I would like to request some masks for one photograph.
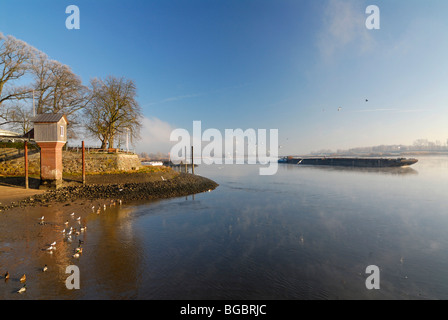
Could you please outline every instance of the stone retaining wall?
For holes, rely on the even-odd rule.
[[[119,154],[114,154],[86,153],[86,173],[98,172],[102,173],[114,171],[134,171],[139,169],[142,167],[141,162],[137,155]],[[63,165],[65,174],[78,174],[82,173],[82,153],[69,152],[63,151]],[[24,165],[24,157],[19,157],[21,158],[3,161],[0,160],[0,175],[12,176],[17,175],[24,175],[25,170]],[[40,153],[29,155],[29,175],[40,175]]]

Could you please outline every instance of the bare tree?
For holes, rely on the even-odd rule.
[[[68,132],[70,138],[76,137],[76,132],[80,129],[80,123],[78,115],[79,111],[86,107],[91,98],[91,93],[88,87],[84,86],[80,78],[72,72],[71,68],[57,61],[49,59],[45,53],[38,52],[31,61],[30,65],[30,69],[35,81],[33,85],[33,94],[36,100],[36,109],[37,113],[64,113],[68,118],[70,125]]]
[[[14,86],[13,82],[19,79],[27,73],[29,61],[33,55],[35,49],[24,42],[15,38],[12,36],[5,36],[0,31],[0,117],[3,121],[0,125],[9,124],[13,120],[10,120],[11,113],[9,108],[4,106],[9,102],[25,99],[30,92],[30,88],[25,86]]]
[[[10,128],[15,131],[23,135],[29,132],[33,127],[32,122],[33,114],[32,109],[28,107],[21,103],[17,103],[9,109]]]
[[[136,99],[137,93],[135,84],[132,80],[110,76],[105,79],[95,79],[91,80],[92,99],[89,107],[85,109],[86,128],[92,136],[100,140],[102,149],[106,148],[107,143],[111,149],[114,147],[115,138],[119,135],[129,133],[132,140],[137,139],[139,136],[141,125],[140,121],[142,117],[141,113],[141,109]]]
[[[35,81],[33,85],[33,90],[31,98],[36,100],[36,109],[37,113],[45,113],[45,108],[46,103],[50,98],[52,82],[52,72],[51,72],[53,61],[49,60],[47,55],[41,52],[37,52],[33,58],[30,64],[31,73],[33,76]]]

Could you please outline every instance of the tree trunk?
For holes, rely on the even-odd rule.
[[[109,139],[109,148],[114,148],[114,138],[113,137]]]

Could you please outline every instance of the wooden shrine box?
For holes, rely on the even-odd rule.
[[[38,114],[32,121],[34,124],[34,138],[41,150],[41,189],[56,189],[62,185],[62,175],[63,171],[62,156],[62,149],[67,141],[67,128],[68,122],[66,116],[63,114],[55,113],[57,114]]]

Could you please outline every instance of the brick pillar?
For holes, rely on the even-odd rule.
[[[66,142],[37,142],[41,150],[41,189],[56,189],[62,185],[62,175],[63,171],[62,154],[62,149]]]

